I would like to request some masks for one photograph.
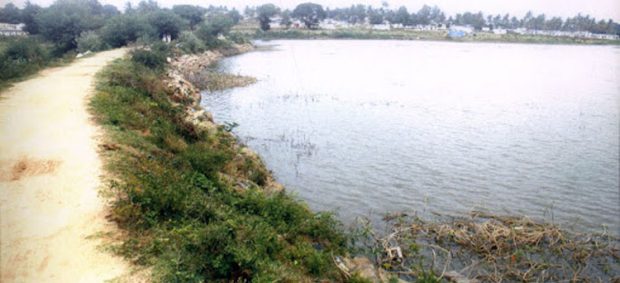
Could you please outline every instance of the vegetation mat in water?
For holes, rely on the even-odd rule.
[[[446,218],[442,221],[427,222],[418,218],[390,217],[386,218],[389,229],[387,236],[379,236],[373,232],[367,220],[362,220],[360,227],[366,227],[357,232],[364,236],[364,246],[372,247],[371,252],[382,267],[404,279],[417,279],[432,278],[436,280],[447,279],[453,281],[467,278],[487,282],[518,281],[557,282],[561,281],[616,282],[620,279],[620,243],[618,238],[605,234],[576,234],[565,231],[556,225],[537,222],[525,217],[503,217],[474,212],[467,218]]]

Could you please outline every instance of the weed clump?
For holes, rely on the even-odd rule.
[[[111,183],[109,190],[114,196],[112,218],[128,233],[113,250],[140,265],[153,266],[154,280],[163,282],[258,281],[264,282],[281,281],[295,282],[322,279],[339,282],[343,279],[332,263],[332,255],[344,254],[346,239],[339,224],[330,213],[312,213],[306,206],[282,192],[267,192],[263,187],[268,173],[262,164],[242,153],[233,136],[222,127],[213,130],[205,130],[185,121],[182,107],[171,103],[160,79],[163,72],[161,57],[152,51],[135,51],[131,60],[120,60],[113,63],[99,74],[97,92],[91,102],[91,107],[108,134],[111,145],[106,153],[109,169],[114,175],[115,182]],[[247,185],[241,187],[234,185],[241,182]]]
[[[364,220],[360,230],[364,243],[375,256],[376,261],[385,269],[404,278],[427,282],[437,282],[443,278],[454,281],[472,279],[487,282],[518,281],[556,282],[565,281],[606,282],[620,279],[616,276],[620,270],[620,241],[615,237],[604,234],[576,234],[568,232],[553,224],[537,222],[525,217],[503,216],[490,215],[479,212],[473,212],[470,218],[464,217],[452,218],[429,222],[416,218],[399,217],[386,219],[390,231],[384,236],[377,236],[370,227],[370,223]]]

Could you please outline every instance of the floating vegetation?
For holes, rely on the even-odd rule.
[[[417,280],[431,275],[439,280],[443,279],[451,281],[468,282],[536,281],[541,282],[558,281],[613,282],[620,280],[620,240],[603,232],[599,234],[579,234],[568,232],[553,224],[534,221],[526,217],[496,216],[473,211],[469,217],[449,218],[444,216],[440,221],[428,222],[416,217],[412,219],[402,215],[384,218],[389,228],[385,236],[379,236],[371,229],[369,220],[364,219],[360,220],[362,224],[358,232],[362,237],[362,245],[370,248],[370,252],[378,264],[387,271],[406,280]]]
[[[250,85],[256,82],[256,78],[252,77],[219,72],[207,69],[197,73],[186,74],[186,78],[193,84],[200,89],[211,91],[218,91],[231,88],[238,87],[242,87]]]

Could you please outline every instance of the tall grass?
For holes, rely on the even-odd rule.
[[[90,104],[100,124],[104,125],[110,144],[107,154],[108,166],[115,177],[109,188],[114,197],[112,217],[128,234],[115,250],[138,264],[154,267],[154,280],[164,282],[190,282],[244,280],[263,282],[284,281],[293,282],[323,280],[336,281],[343,280],[332,262],[332,255],[344,254],[346,240],[339,223],[329,214],[312,212],[303,204],[282,192],[267,192],[261,186],[265,178],[255,172],[267,172],[263,164],[244,155],[233,136],[222,128],[206,131],[184,120],[182,107],[171,104],[160,79],[164,70],[148,68],[138,60],[117,60],[99,74],[97,92]],[[223,176],[232,176],[252,185],[241,188]]]

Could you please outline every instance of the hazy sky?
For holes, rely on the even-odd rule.
[[[509,13],[521,17],[529,10],[539,13],[544,13],[550,16],[559,16],[564,17],[573,16],[579,13],[592,15],[598,19],[602,18],[606,19],[611,18],[616,22],[620,22],[620,0],[388,0],[390,7],[394,8],[404,5],[411,11],[416,11],[423,5],[436,5],[451,15],[461,12],[469,11],[474,12],[481,11],[486,14]],[[241,9],[247,5],[253,6],[270,2],[285,8],[294,8],[296,4],[310,1],[330,7],[343,7],[358,3],[380,7],[382,0],[361,1],[357,0],[269,0],[262,1],[242,0],[159,0],[160,5],[167,7],[177,4],[194,4],[203,6],[214,5],[224,5]],[[103,3],[116,5],[121,9],[128,0],[98,0]],[[0,0],[1,5],[12,2],[20,6],[27,0]],[[55,0],[31,0],[31,2],[46,6],[50,4]],[[140,0],[132,0],[131,3],[136,3]]]

